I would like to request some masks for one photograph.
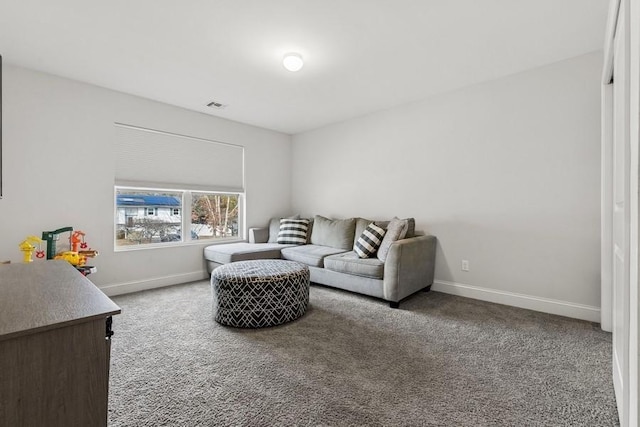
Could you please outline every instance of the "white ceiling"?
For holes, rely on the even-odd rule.
[[[604,0],[159,0],[0,0],[0,52],[5,62],[90,83],[222,117],[292,134],[455,89],[598,50],[603,46],[608,2]],[[298,73],[287,72],[280,61],[287,51],[298,51],[305,59],[305,67]],[[213,99],[229,105],[224,110],[212,110],[204,106]]]

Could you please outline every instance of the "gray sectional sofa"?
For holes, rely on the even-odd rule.
[[[219,266],[230,262],[260,259],[282,259],[300,262],[309,266],[311,282],[375,297],[389,302],[392,308],[398,308],[401,300],[420,290],[429,290],[433,282],[435,262],[436,237],[415,231],[415,221],[411,219],[406,220],[406,236],[396,241],[387,242],[386,256],[381,259],[375,256],[368,258],[362,258],[353,250],[355,244],[369,224],[373,223],[384,229],[389,225],[388,221],[373,221],[362,218],[353,218],[341,220],[333,220],[317,215],[310,223],[310,229],[305,244],[298,245],[277,243],[280,224],[280,218],[272,219],[269,226],[264,228],[253,228],[249,230],[249,242],[212,245],[204,248],[204,255],[209,273]]]

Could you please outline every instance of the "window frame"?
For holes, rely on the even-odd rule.
[[[246,231],[244,226],[245,220],[245,193],[242,191],[233,191],[218,189],[217,190],[197,188],[186,188],[170,186],[157,186],[152,184],[146,185],[129,185],[116,183],[114,186],[114,194],[113,245],[115,252],[120,252],[164,248],[171,248],[198,245],[211,245],[245,241],[246,239],[245,235]],[[181,241],[171,242],[142,243],[142,244],[117,246],[118,214],[117,195],[120,190],[130,191],[169,192],[181,192],[181,205],[178,209],[182,211],[181,234]],[[209,194],[236,195],[238,199],[238,235],[226,238],[200,239],[191,239],[192,193],[201,194]],[[145,218],[148,211],[145,207]],[[173,207],[170,213],[173,213]]]

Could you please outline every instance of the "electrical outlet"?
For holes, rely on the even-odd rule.
[[[463,271],[469,271],[469,261],[467,260],[462,260],[461,265],[462,272]]]

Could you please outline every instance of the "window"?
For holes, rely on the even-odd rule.
[[[119,123],[115,123],[115,214],[114,237],[116,250],[202,243],[243,239],[244,195],[244,147],[229,143]]]
[[[221,239],[238,237],[238,219],[239,201],[238,194],[210,193],[193,192],[191,195],[191,232],[196,234],[198,239]]]
[[[116,203],[115,240],[116,248],[126,246],[162,243],[173,241],[179,241],[182,233],[182,218],[173,218],[169,215],[159,215],[161,207],[168,207],[181,206],[183,197],[182,192],[176,191],[149,190],[121,188],[116,188]]]
[[[237,239],[239,235],[239,215],[241,207],[241,194],[182,190],[170,190],[124,187],[116,186],[115,243],[116,249],[125,249],[133,247],[156,246],[189,242]]]

